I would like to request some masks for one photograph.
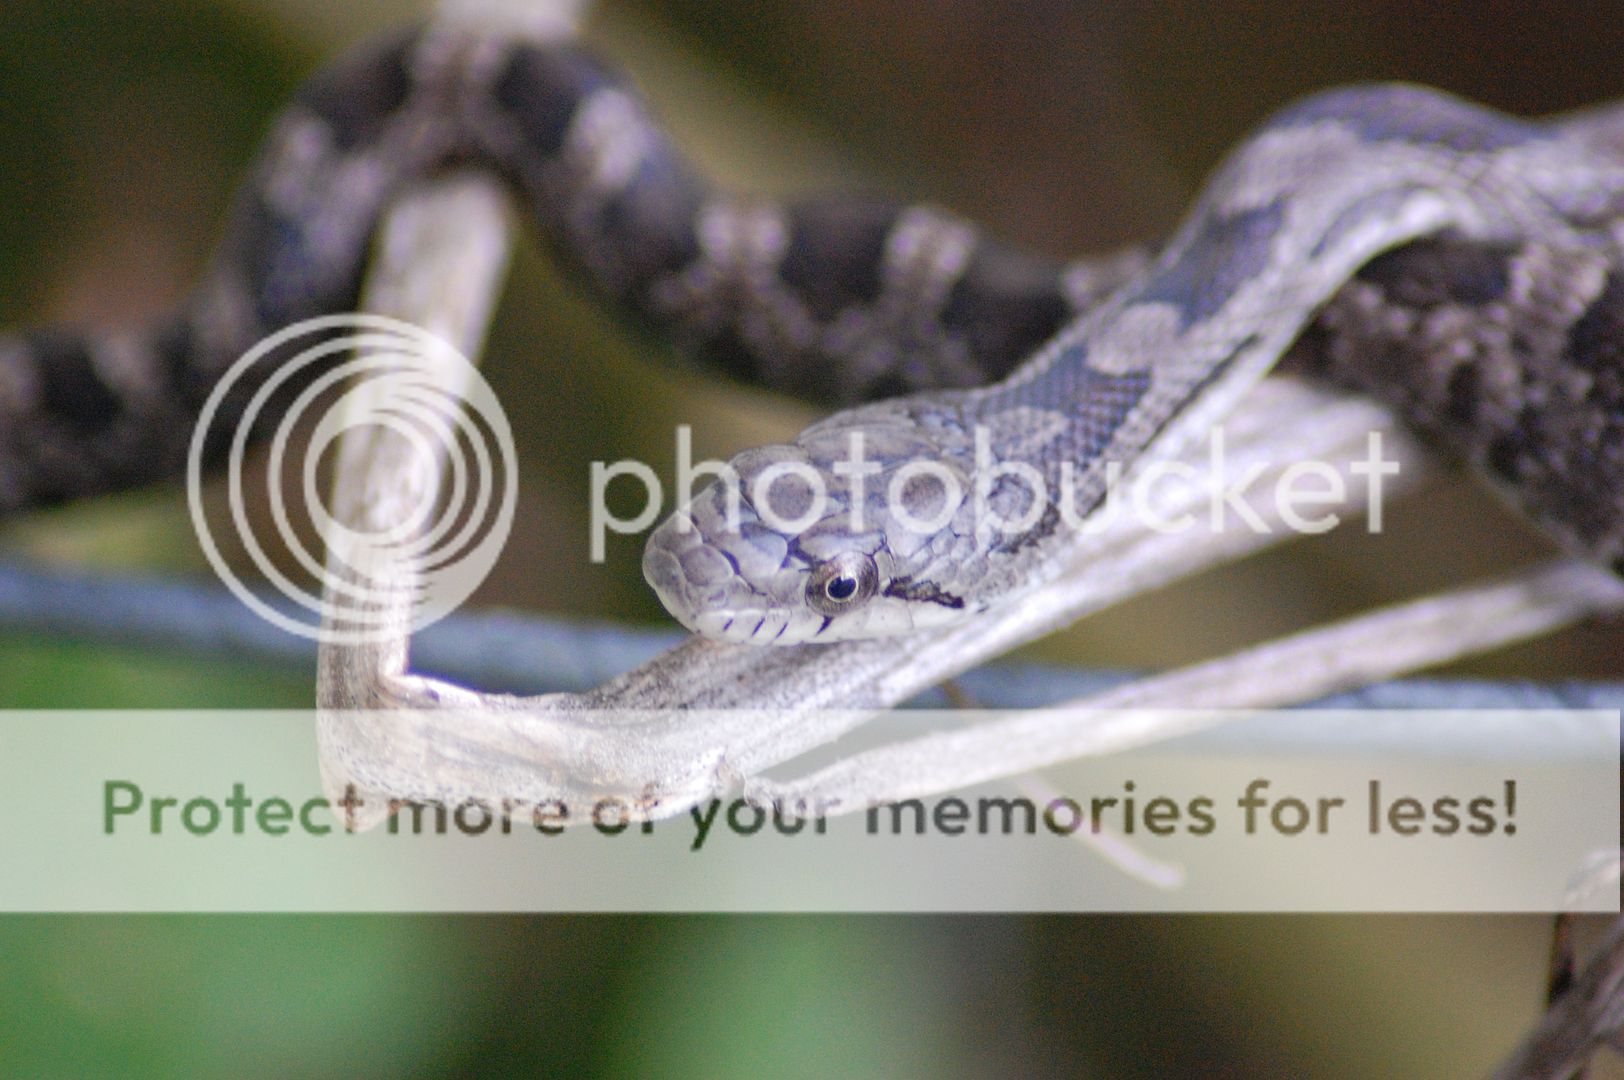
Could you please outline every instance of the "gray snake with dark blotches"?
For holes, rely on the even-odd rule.
[[[717,371],[828,404],[859,404],[809,429],[795,443],[741,454],[735,483],[713,485],[651,537],[644,572],[674,615],[712,637],[782,643],[887,634],[967,616],[1050,577],[1064,536],[1100,501],[1108,462],[1132,463],[1210,426],[1278,362],[1383,400],[1431,441],[1482,468],[1525,512],[1573,549],[1624,571],[1624,141],[1607,116],[1543,123],[1512,119],[1425,89],[1395,85],[1329,91],[1282,112],[1230,156],[1163,254],[1058,265],[1000,247],[942,210],[836,197],[780,205],[717,193],[687,164],[620,78],[580,48],[434,28],[399,33],[357,49],[311,80],[275,124],[203,282],[181,311],[144,332],[107,337],[43,328],[0,340],[0,513],[131,487],[182,472],[196,411],[233,360],[281,326],[355,306],[370,234],[387,202],[412,180],[453,165],[482,165],[511,183],[549,247],[590,289]],[[854,507],[846,479],[831,481],[823,513],[785,534],[751,498],[762,471],[828,473],[856,431],[877,472]],[[1025,483],[988,485],[990,504],[1012,528],[991,529],[944,495],[948,476],[972,490],[987,462],[1020,464],[1069,501],[1036,501]],[[901,473],[904,515],[877,499]],[[770,488],[797,503],[795,482]]]

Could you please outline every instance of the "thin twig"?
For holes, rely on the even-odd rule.
[[[744,784],[745,796],[764,803],[841,806],[849,813],[875,802],[916,798],[1019,774],[1064,760],[1115,753],[1215,727],[1241,715],[1226,710],[1273,707],[1303,700],[1539,633],[1596,610],[1624,610],[1624,583],[1588,563],[1562,562],[1498,582],[1452,591],[1272,641],[1220,659],[1135,681],[1050,708],[986,722],[962,731],[937,733],[850,756],[813,774],[788,781],[759,779]]]
[[[478,358],[510,249],[506,194],[491,176],[466,173],[425,183],[398,199],[381,224],[375,265],[363,297],[363,312],[417,326],[443,341],[464,358]],[[356,645],[324,641],[319,652],[317,698],[323,709],[380,708],[410,700],[417,684],[407,671],[413,601],[421,584],[386,552],[357,542],[348,548],[330,547],[324,599],[329,608],[323,630],[345,630],[347,618],[366,616],[365,625],[388,627]],[[450,435],[448,419],[437,416],[449,428],[437,438],[412,438],[394,425],[359,422],[346,425],[338,442],[332,514],[342,530],[331,538],[387,536],[412,520],[420,505],[436,505]],[[453,358],[434,374],[455,399],[466,395],[462,366]],[[377,407],[357,393],[349,399],[358,417]],[[345,592],[343,585],[360,585],[364,598]],[[388,385],[374,378],[356,389]]]

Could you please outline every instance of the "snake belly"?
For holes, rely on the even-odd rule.
[[[973,612],[1045,580],[1064,534],[1097,503],[1107,464],[1160,453],[1212,423],[1289,348],[1288,366],[1383,398],[1443,447],[1484,467],[1530,514],[1576,549],[1614,563],[1624,556],[1623,288],[1611,225],[1624,209],[1624,121],[1603,113],[1586,130],[1512,120],[1421,89],[1394,87],[1332,92],[1282,114],[1233,155],[1159,259],[1133,253],[1064,265],[999,246],[962,218],[935,208],[835,195],[779,204],[716,190],[682,155],[619,73],[572,42],[530,43],[449,28],[411,28],[362,45],[313,78],[274,124],[200,284],[180,309],[144,329],[112,334],[49,326],[0,337],[0,515],[179,476],[198,409],[230,364],[260,340],[292,322],[354,308],[373,226],[403,185],[447,167],[486,167],[509,183],[539,237],[586,291],[709,370],[831,405],[884,399],[834,416],[794,442],[736,458],[742,480],[794,462],[826,468],[854,432],[891,479],[915,462],[973,482],[978,432],[991,464],[1026,467],[1072,499],[1036,504],[1017,482],[989,487],[990,506],[1027,527],[990,533],[949,514],[943,529],[923,530],[846,505],[789,534],[746,520],[734,532],[706,531],[728,491],[714,487],[653,536],[644,569],[672,613],[691,627],[734,640],[793,642],[896,632]],[[913,519],[941,514],[924,482],[908,490]],[[213,442],[224,447],[235,417],[228,401]]]

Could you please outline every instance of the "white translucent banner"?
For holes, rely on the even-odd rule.
[[[403,760],[387,779],[417,776],[441,801],[403,806],[355,785],[338,792],[340,814],[371,828],[347,832],[322,788],[312,712],[23,712],[0,713],[0,911],[1172,911],[1439,912],[1618,911],[1620,716],[1613,712],[1292,712],[1192,718],[1195,735],[961,790],[881,802],[920,790],[919,754],[862,754],[894,745],[952,747],[951,732],[1031,718],[1034,713],[895,713],[877,718],[808,759],[753,776],[747,764],[708,757],[702,771],[620,755],[647,776],[569,775],[567,749],[536,743],[528,760],[487,768],[471,736],[465,770],[421,775],[421,759]],[[701,750],[710,732],[771,723],[771,717],[694,713],[679,720]],[[388,749],[400,717],[350,713],[348,730],[374,732]],[[612,740],[636,729],[623,716],[583,717],[587,729]],[[1047,714],[1062,725],[1132,724],[1131,714]],[[737,795],[797,791],[800,797],[776,808]],[[829,764],[878,761],[877,766],[829,771]]]

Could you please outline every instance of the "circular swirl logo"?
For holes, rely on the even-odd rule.
[[[293,634],[340,646],[372,643],[431,624],[460,606],[491,571],[511,531],[517,494],[516,454],[510,427],[494,393],[476,367],[446,340],[408,323],[375,315],[348,314],[305,320],[266,338],[233,364],[208,396],[192,435],[186,484],[190,511],[203,553],[226,586],[258,616]],[[225,437],[224,472],[232,532],[268,590],[252,590],[225,558],[205,513],[203,476]],[[249,510],[257,502],[267,510],[276,551],[284,552],[315,585],[301,585],[271,557]],[[252,433],[267,442],[263,489],[250,496],[244,466]],[[297,474],[299,503],[325,551],[311,551],[291,516],[287,478]],[[333,507],[323,501],[321,473],[337,468]]]

